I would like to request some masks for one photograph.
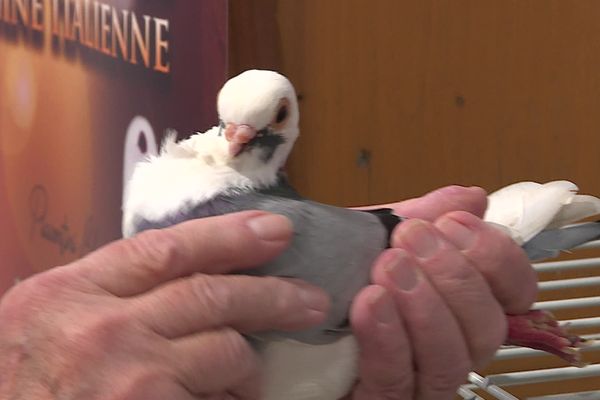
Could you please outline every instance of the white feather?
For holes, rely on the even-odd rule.
[[[338,400],[348,393],[355,382],[357,371],[358,346],[353,336],[348,336],[332,344],[314,346],[291,340],[277,341],[270,342],[262,352],[265,381],[262,400]]]
[[[263,165],[258,166],[250,173],[242,173],[229,164],[226,141],[214,134],[220,128],[214,127],[205,134],[198,134],[176,144],[174,136],[167,136],[161,148],[161,154],[137,165],[128,187],[128,199],[124,206],[123,233],[125,237],[131,236],[133,227],[132,220],[134,215],[150,220],[158,220],[167,215],[175,213],[186,205],[200,203],[222,194],[274,184],[276,180],[276,174]]]
[[[545,229],[560,227],[600,213],[600,199],[592,196],[577,195],[578,187],[570,181],[555,181],[544,184],[533,182],[520,182],[505,187],[493,193],[488,196],[488,207],[484,217],[486,221],[503,226],[508,229],[512,238],[519,244],[523,244]]]
[[[600,214],[600,199],[596,197],[588,195],[575,195],[569,203],[565,204],[547,228],[550,229],[558,228],[581,220],[592,216]]]

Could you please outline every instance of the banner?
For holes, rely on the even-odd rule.
[[[223,0],[184,1],[84,0],[0,0],[0,295],[18,280],[33,273],[67,263],[121,236],[121,205],[126,181],[135,163],[156,152],[166,128],[176,129],[182,138],[198,130],[203,131],[217,122],[215,101],[218,90],[226,79],[227,47],[227,2]]]

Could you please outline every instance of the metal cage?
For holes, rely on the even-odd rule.
[[[474,400],[494,399],[511,400],[519,399],[540,400],[563,400],[570,399],[600,400],[600,315],[600,256],[561,261],[541,262],[533,265],[540,277],[539,287],[541,296],[552,292],[567,297],[536,302],[534,307],[551,311],[567,318],[558,317],[568,324],[574,332],[585,332],[582,336],[587,339],[592,339],[591,344],[582,350],[584,361],[597,360],[582,368],[564,366],[554,367],[546,365],[524,367],[545,357],[544,353],[536,350],[505,346],[498,351],[492,365],[503,362],[510,368],[499,373],[492,372],[486,375],[471,372],[465,385],[461,386],[458,392],[459,398]],[[525,387],[538,384],[548,387],[552,382],[555,393],[547,393],[543,390],[530,390],[531,395],[517,397],[513,389],[518,386]],[[595,241],[578,248],[573,252],[577,258],[583,249],[593,252],[600,247],[600,241]],[[599,377],[592,380],[592,389],[587,385],[583,390],[575,384],[568,384],[577,379]],[[569,320],[570,314],[577,317]]]

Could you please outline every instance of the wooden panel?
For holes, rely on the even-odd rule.
[[[600,2],[592,0],[567,1],[501,0],[446,1],[442,0],[266,0],[258,1],[234,0],[232,6],[246,7],[246,11],[232,15],[232,74],[250,66],[277,68],[292,80],[301,98],[301,136],[289,163],[290,177],[301,193],[321,201],[345,206],[390,201],[418,195],[446,184],[478,185],[491,190],[515,181],[569,179],[577,183],[583,191],[600,195],[600,61]],[[518,388],[519,397],[533,393],[575,390],[563,383],[534,389]],[[251,20],[259,31],[247,30]],[[268,42],[268,50],[255,44]],[[590,387],[588,383],[581,383],[581,389]]]
[[[302,95],[302,136],[290,162],[290,173],[302,192],[322,200],[342,204],[387,201],[419,194],[441,185],[453,183],[476,184],[492,189],[516,180],[569,178],[578,182],[583,189],[600,193],[600,183],[594,174],[600,165],[596,150],[599,144],[600,113],[595,112],[600,106],[600,23],[600,3],[592,1],[451,1],[279,0],[275,6],[281,40],[279,69],[291,78]],[[361,148],[372,156],[368,167],[356,165]]]
[[[229,0],[229,73],[231,77],[245,70],[257,68],[281,71],[281,40],[276,17],[278,0]]]

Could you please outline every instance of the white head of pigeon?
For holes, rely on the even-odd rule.
[[[264,70],[248,70],[228,80],[219,93],[218,100],[219,125],[177,143],[174,133],[167,135],[161,147],[160,156],[149,158],[148,162],[138,163],[130,182],[129,199],[124,203],[123,232],[126,237],[134,233],[134,217],[155,220],[180,211],[183,204],[198,204],[217,195],[242,190],[254,190],[275,186],[279,179],[279,173],[289,154],[299,133],[299,112],[295,90],[287,78],[276,72]]]
[[[287,78],[276,72],[264,70],[248,70],[226,82],[219,94],[217,103],[220,122],[219,135],[228,141],[227,156],[227,164],[260,185],[269,185],[276,181],[278,172],[285,162],[299,134],[299,112],[295,90]]]

